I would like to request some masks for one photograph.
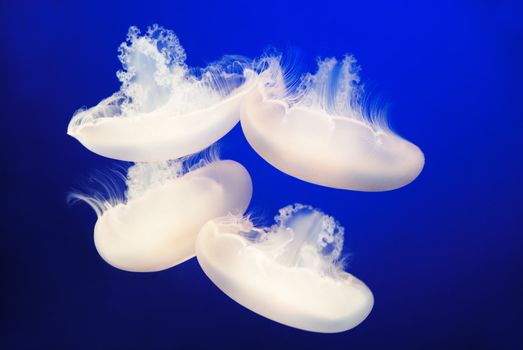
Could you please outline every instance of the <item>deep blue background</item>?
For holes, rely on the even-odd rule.
[[[523,135],[523,5],[517,1],[388,1],[330,2],[239,1],[233,4],[192,1],[153,2],[57,1],[2,1],[0,12],[1,214],[0,349],[257,349],[523,349]],[[300,48],[308,65],[318,56],[340,56],[347,52],[355,54],[362,66],[362,78],[374,96],[389,104],[389,120],[396,131],[421,147],[427,157],[424,171],[414,183],[397,191],[381,193],[362,193],[329,189],[301,182],[273,169],[251,150],[238,127],[221,141],[222,157],[237,159],[249,169],[254,181],[253,212],[271,217],[285,204],[300,202],[317,206],[335,217],[347,227],[346,248],[350,256],[349,270],[366,282],[375,294],[375,307],[366,321],[351,331],[330,336],[295,330],[262,318],[233,302],[208,281],[194,260],[160,273],[142,274],[122,272],[104,263],[95,251],[91,234],[96,216],[85,204],[69,208],[65,202],[66,193],[96,169],[106,169],[115,163],[91,153],[65,134],[68,121],[77,107],[93,105],[119,88],[115,73],[119,66],[116,50],[131,24],[144,28],[153,22],[175,30],[187,51],[190,65],[202,65],[228,53],[258,56],[267,46]]]

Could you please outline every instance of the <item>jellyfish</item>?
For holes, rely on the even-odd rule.
[[[252,185],[250,175],[242,165],[232,160],[218,160],[210,162],[199,162],[189,167],[180,160],[151,163],[138,163],[130,167],[126,178],[127,190],[122,198],[118,199],[115,195],[108,199],[103,199],[98,195],[89,196],[76,193],[73,197],[87,202],[96,212],[98,217],[94,230],[94,243],[99,254],[108,263],[118,269],[135,272],[150,272],[163,270],[184,262],[195,255],[195,239],[200,229],[208,220],[231,213],[242,214],[248,206],[252,195]]]
[[[314,74],[305,74],[300,79],[292,78],[292,72],[283,68],[281,55],[262,59],[258,85],[244,99],[241,114],[241,125],[247,140],[257,153],[270,164],[287,174],[308,182],[333,188],[366,191],[383,191],[397,189],[410,183],[419,175],[424,165],[424,155],[418,147],[391,131],[378,109],[364,108],[362,86],[359,82],[358,69],[354,58],[348,55],[341,61],[331,58],[318,61],[318,71]]]
[[[270,227],[256,227],[248,217],[229,215],[211,220],[203,226],[196,240],[196,255],[199,263],[205,273],[217,287],[234,300],[245,307],[267,318],[292,327],[315,332],[330,333],[346,331],[358,325],[368,316],[373,306],[373,295],[370,290],[363,282],[343,270],[343,259],[340,258],[343,244],[344,229],[333,218],[314,208],[299,204],[295,204],[281,209],[275,219],[275,224]]]
[[[239,109],[243,96],[254,87],[253,71],[243,69],[246,63],[244,58],[239,56],[228,56],[201,69],[189,68],[185,62],[186,54],[177,37],[172,31],[153,25],[143,36],[135,26],[130,28],[126,42],[122,43],[119,49],[119,56],[123,69],[117,72],[121,85],[121,89],[92,108],[81,109],[75,113],[69,124],[67,133],[91,151],[103,156],[124,161],[141,162],[161,161],[178,158],[199,152],[208,147],[229,132],[239,122]]]

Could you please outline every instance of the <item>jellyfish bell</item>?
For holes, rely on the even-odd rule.
[[[210,219],[232,213],[243,213],[248,206],[252,193],[252,183],[247,170],[240,164],[231,160],[215,161],[187,172],[179,162],[141,163],[130,168],[127,177],[128,189],[124,200],[103,201],[96,197],[76,196],[90,204],[99,215],[94,230],[94,240],[96,248],[102,258],[111,265],[122,270],[137,272],[149,272],[163,270],[181,263],[193,257],[195,253],[195,238],[201,227]]]
[[[239,109],[243,96],[254,87],[255,74],[250,70],[244,69],[245,59],[239,56],[227,56],[203,69],[191,69],[185,64],[186,55],[175,34],[158,26],[152,26],[143,36],[135,26],[129,30],[127,41],[120,46],[119,55],[123,68],[117,75],[122,84],[120,90],[94,107],[77,111],[68,125],[68,133],[90,150],[105,157],[133,162],[158,161],[180,158],[200,151],[208,147],[229,132],[239,120]]]
[[[364,283],[349,273],[344,272],[340,260],[344,230],[333,218],[308,206],[294,205],[281,209],[275,224],[269,228],[256,228],[247,217],[229,216],[214,219],[205,224],[198,235],[196,243],[196,256],[203,270],[216,286],[238,303],[255,312],[274,321],[293,327],[314,332],[332,333],[346,331],[358,325],[367,317],[373,306],[373,295]]]
[[[269,163],[285,173],[308,182],[334,188],[365,191],[384,191],[399,188],[412,182],[420,173],[424,165],[424,155],[417,146],[393,133],[378,114],[368,117],[368,113],[362,106],[362,92],[353,57],[345,57],[343,61],[328,59],[318,62],[318,71],[314,74],[307,74],[298,81],[289,81],[289,75],[282,67],[279,57],[270,57],[265,60],[265,66],[259,76],[259,83],[246,97],[242,106],[241,125],[247,140],[257,153]]]

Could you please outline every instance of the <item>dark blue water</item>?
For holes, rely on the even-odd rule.
[[[2,1],[0,8],[0,157],[1,201],[0,240],[0,348],[5,349],[415,349],[523,349],[523,103],[523,5],[517,1],[357,1],[295,1],[248,1],[207,3],[194,0],[157,2],[107,1]],[[313,66],[314,58],[354,53],[362,67],[362,77],[371,95],[386,105],[393,130],[422,147],[427,163],[420,177],[409,186],[388,193],[361,193],[324,188],[299,181],[272,168],[251,150],[238,127],[221,141],[222,156],[243,162],[253,176],[254,192],[251,211],[271,218],[280,207],[296,202],[313,205],[338,219],[347,229],[345,248],[349,254],[349,270],[366,282],[375,294],[376,304],[367,321],[349,332],[331,335],[314,334],[292,329],[262,318],[233,302],[209,282],[194,260],[164,272],[148,274],[125,273],[109,266],[98,257],[91,235],[96,216],[86,205],[69,208],[65,202],[66,193],[96,169],[106,169],[116,162],[92,154],[66,134],[67,123],[77,107],[93,105],[119,88],[115,73],[119,66],[116,50],[131,24],[142,28],[156,22],[177,32],[192,65],[203,65],[225,54],[259,55],[266,47],[300,48],[304,66]]]

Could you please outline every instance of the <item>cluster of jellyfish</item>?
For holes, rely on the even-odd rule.
[[[281,209],[271,227],[257,227],[246,213],[254,188],[248,170],[235,160],[220,160],[213,145],[239,122],[248,142],[259,156],[284,173],[310,183],[339,189],[363,191],[388,191],[407,185],[418,176],[424,166],[424,156],[418,147],[393,133],[380,117],[364,108],[356,63],[352,57],[319,60],[316,72],[294,77],[282,61],[282,55],[266,55],[254,61],[240,56],[228,56],[203,68],[192,68],[187,65],[185,52],[174,33],[154,25],[143,34],[132,26],[126,41],[119,47],[119,59],[124,67],[117,74],[121,84],[120,90],[93,107],[77,111],[68,125],[68,134],[94,153],[113,159],[135,163],[122,176],[126,185],[126,191],[109,190],[104,193],[75,192],[70,197],[85,201],[95,210],[98,218],[94,228],[94,240],[97,251],[107,263],[119,269],[136,272],[152,272],[170,268],[196,256],[203,271],[216,286],[235,301],[258,314],[282,324],[308,331],[330,333],[346,331],[360,324],[371,312],[374,300],[372,292],[361,280],[344,271],[342,255],[344,229],[334,218],[311,206],[294,204]]]

